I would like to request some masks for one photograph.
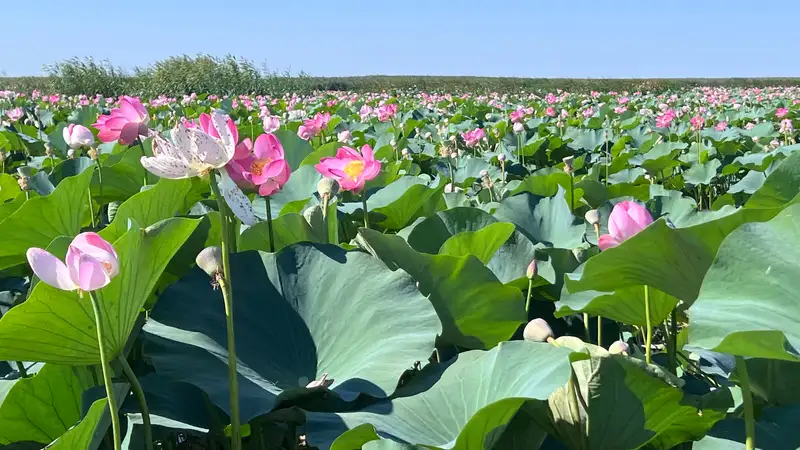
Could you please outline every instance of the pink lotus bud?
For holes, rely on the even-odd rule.
[[[533,259],[527,268],[526,273],[527,278],[532,280],[536,277],[538,270],[537,260]]]
[[[621,354],[626,355],[629,351],[629,346],[626,342],[621,340],[617,340],[610,345],[608,349],[609,353],[614,354]]]
[[[513,124],[513,131],[518,134],[523,133],[525,129],[523,124],[519,122]]]
[[[537,342],[548,342],[553,339],[553,333],[551,328],[545,320],[540,318],[537,318],[530,321],[525,327],[523,333],[523,338],[528,341]]]
[[[585,214],[585,219],[589,224],[594,226],[595,225],[599,224],[600,218],[599,212],[595,209],[594,209],[587,211]]]

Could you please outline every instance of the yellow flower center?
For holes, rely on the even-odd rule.
[[[364,170],[365,165],[363,161],[352,161],[347,163],[343,169],[343,170],[347,175],[349,177],[353,180],[357,180],[358,176],[362,174]]]
[[[273,161],[269,158],[264,159],[258,159],[252,162],[250,168],[250,173],[254,175],[258,176],[262,175],[264,167]]]

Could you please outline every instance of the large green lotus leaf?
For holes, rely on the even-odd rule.
[[[482,171],[486,171],[491,180],[497,180],[501,178],[501,172],[499,168],[489,163],[481,158],[468,157],[458,158],[458,167],[453,167],[454,171],[452,178],[454,182],[460,184],[467,183],[480,178]]]
[[[800,203],[789,207],[768,222],[746,224],[728,235],[721,245],[714,261],[703,280],[698,297],[688,312],[691,321],[690,338],[692,345],[720,352],[753,357],[794,360],[800,360],[800,295],[800,260],[797,256],[800,252]]]
[[[649,366],[639,360],[621,355],[611,355],[603,348],[581,342],[578,338],[562,337],[556,341],[561,345],[579,351],[583,348],[584,357],[575,359],[573,366],[577,390],[580,394],[579,405],[580,419],[575,418],[570,412],[571,396],[566,385],[561,387],[548,398],[550,427],[551,434],[557,436],[570,448],[595,449],[632,449],[641,447],[678,423],[689,438],[702,436],[715,421],[724,417],[724,410],[706,409],[699,398],[685,395],[680,388],[682,381],[657,366]],[[715,420],[699,420],[698,413],[702,409]],[[540,415],[538,420],[541,426],[548,427]],[[695,426],[686,431],[686,425],[693,422]]]
[[[380,259],[392,270],[401,269],[410,274],[418,283],[420,292],[429,298],[443,324],[442,342],[468,348],[484,349],[493,347],[502,341],[509,339],[525,319],[524,303],[519,289],[504,285],[473,255],[458,257],[446,255],[430,255],[416,252],[401,237],[382,234],[373,230],[361,228],[356,239],[358,245]]]
[[[773,135],[774,127],[774,123],[766,121],[756,125],[750,130],[743,129],[740,131],[742,135],[749,137],[756,137],[761,138]]]
[[[800,362],[770,359],[750,358],[746,360],[751,389],[755,395],[766,401],[768,405],[780,406],[800,404]],[[738,382],[738,376],[734,373],[730,378]]]
[[[301,214],[289,213],[272,220],[273,232],[275,240],[275,251],[299,242],[325,243],[325,236],[318,236],[314,231],[306,220]],[[270,243],[268,222],[259,222],[253,226],[249,227],[243,231],[239,237],[238,251],[255,250],[270,251]]]
[[[99,354],[93,312],[88,299],[81,299],[75,291],[64,291],[43,283],[38,283],[24,303],[12,309],[0,319],[0,359],[49,362],[60,364],[86,365],[99,364]],[[107,348],[113,357],[122,352],[142,307],[167,264],[201,220],[173,218],[144,230],[134,226],[113,244],[120,258],[120,272],[108,286],[96,292],[103,316]]]
[[[752,194],[758,190],[763,184],[766,179],[766,175],[764,173],[755,171],[749,171],[741,180],[730,187],[727,192],[731,194],[742,192],[749,194]]]
[[[800,189],[800,152],[795,152],[781,163],[767,178],[762,185],[751,197],[745,205],[745,208],[773,208],[780,207],[790,202],[795,201]]]
[[[286,129],[281,129],[274,133],[280,142],[284,151],[285,159],[293,171],[297,170],[305,158],[309,156],[314,150],[308,141],[299,138],[296,133]]]
[[[96,385],[87,367],[75,367],[46,364],[39,372],[29,378],[19,379],[9,391],[5,399],[0,404],[0,444],[8,444],[20,441],[32,441],[48,444],[60,436],[81,419],[81,400],[84,391]]]
[[[644,298],[644,286],[631,286],[611,292],[602,292],[589,290],[571,293],[564,287],[559,300],[556,304],[556,317],[563,317],[574,313],[585,312],[593,316],[600,316],[630,325],[645,326],[646,320]],[[656,326],[662,323],[670,314],[679,301],[675,298],[654,288],[649,288],[650,312],[651,325]]]
[[[232,255],[231,262],[242,417],[246,420],[270,411],[278,401],[326,373],[336,382],[330,388],[348,401],[360,393],[383,398],[393,392],[401,375],[418,361],[426,361],[433,351],[436,336],[441,333],[441,325],[433,307],[417,290],[413,279],[404,273],[390,271],[378,260],[362,252],[349,252],[332,245],[295,244],[275,254],[248,252]],[[228,390],[225,316],[220,292],[214,289],[208,276],[196,268],[162,295],[145,327],[148,354],[161,376],[194,384],[206,392],[214,403],[228,411]]]
[[[146,172],[140,162],[142,154],[139,146],[126,148],[120,153],[113,154],[102,160],[100,174],[95,173],[92,183],[92,196],[102,204],[114,201],[124,201],[140,191],[143,185]]]
[[[795,405],[778,408],[767,408],[762,411],[755,424],[755,448],[761,450],[795,450],[800,448],[800,406]],[[692,444],[692,450],[745,450],[745,423],[743,418],[729,418],[717,422],[706,437]]]
[[[462,232],[452,237],[445,241],[440,250],[440,254],[462,257],[471,254],[475,255],[483,264],[488,264],[494,255],[505,242],[514,234],[515,226],[510,223],[501,222],[489,225],[482,229],[477,231],[468,231]]]
[[[74,236],[79,233],[88,209],[88,192],[93,172],[87,171],[78,176],[67,178],[50,195],[32,198],[3,220],[0,224],[0,270],[25,262],[25,252],[32,247],[45,248],[52,240],[61,235]]]
[[[48,449],[63,450],[85,449],[90,450],[97,449],[104,440],[109,428],[111,424],[111,418],[108,413],[107,400],[105,396],[93,402],[86,413],[78,424],[67,431],[54,442],[47,447]],[[116,399],[124,399],[128,394],[130,389],[128,383],[118,383],[114,385],[114,394]]]
[[[53,186],[57,186],[62,180],[82,173],[86,170],[91,169],[93,170],[95,166],[95,162],[87,156],[81,156],[73,159],[67,159],[60,162],[54,167],[48,177]]]
[[[534,174],[524,179],[517,187],[512,190],[511,195],[515,195],[521,192],[528,192],[536,196],[543,197],[551,197],[559,194],[559,186],[565,190],[565,198],[568,204],[571,204],[573,210],[581,206],[580,200],[584,194],[584,190],[574,185],[579,182],[573,179],[573,190],[570,192],[570,175],[563,172],[553,172],[546,174]]]
[[[357,412],[331,414],[313,413],[308,414],[307,437],[309,443],[324,449],[339,450],[357,448],[377,436],[357,426],[370,423],[380,435],[399,443],[424,445],[428,447],[466,450],[492,448],[507,424],[526,403],[542,401],[568,380],[570,374],[569,349],[556,347],[548,344],[523,341],[503,342],[488,352],[476,350],[460,354],[447,368],[436,367],[424,371],[399,393],[401,397],[388,401],[380,402]],[[349,431],[337,438],[345,429],[354,429]]]
[[[444,183],[437,187],[429,187],[423,178],[412,176],[405,176],[378,190],[367,199],[367,207],[369,211],[370,222],[391,230],[399,230],[412,222],[419,217],[424,217],[438,210],[444,209],[445,205],[442,194],[444,187]],[[357,211],[359,216],[363,217],[362,203],[353,203],[343,204],[340,209],[345,212],[352,213]]]
[[[4,173],[0,173],[0,203],[3,203],[9,200],[16,198],[21,192],[17,179],[8,174]]]
[[[421,221],[407,234],[407,240],[410,246],[419,252],[433,254],[438,254],[443,245],[451,239],[460,240],[465,238],[455,238],[465,233],[474,233],[497,224],[497,219],[487,212],[477,208],[467,207],[456,207],[435,214]],[[550,283],[557,283],[560,277],[556,275],[557,270],[548,258],[536,254],[537,248],[545,246],[534,244],[522,233],[515,229],[511,235],[497,248],[475,248],[473,254],[492,254],[486,265],[502,283],[512,283],[525,277],[528,265],[534,257],[539,257],[538,275]],[[526,280],[522,287],[527,287]],[[463,256],[462,253],[454,256]]]
[[[571,249],[581,246],[584,233],[584,225],[573,216],[565,199],[565,190],[559,186],[556,196],[550,197],[540,197],[525,193],[504,199],[495,212],[495,217],[499,220],[513,223],[518,226],[521,232],[536,243],[541,242],[553,247]]]
[[[186,200],[192,187],[191,181],[187,179],[172,180],[168,179],[160,179],[155,185],[148,189],[138,193],[129,198],[120,205],[111,224],[99,233],[105,239],[112,242],[120,238],[127,230],[131,219],[141,227],[146,227],[184,212],[192,206]]]
[[[694,185],[709,185],[716,177],[719,169],[722,164],[719,160],[715,159],[701,164],[695,164],[683,174],[685,182]]]
[[[652,174],[658,174],[663,170],[669,169],[680,164],[675,159],[688,144],[681,142],[665,142],[653,146],[647,153],[633,156],[629,159],[630,164],[642,167]]]

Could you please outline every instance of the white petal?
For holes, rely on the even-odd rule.
[[[219,184],[220,190],[228,206],[237,218],[238,218],[246,225],[250,226],[254,225],[257,221],[251,202],[230,177],[225,170],[220,171],[221,179]]]
[[[197,171],[193,169],[184,161],[166,156],[160,156],[158,157],[142,157],[140,161],[143,167],[150,172],[162,178],[175,179],[189,178],[198,175]]]
[[[217,168],[222,168],[232,159],[233,154],[228,155],[223,145],[217,140],[199,129],[191,129],[187,131],[192,143],[192,154],[196,157],[198,161]]]
[[[237,144],[236,140],[228,127],[227,123],[229,119],[228,115],[217,109],[212,112],[212,122],[219,135],[227,157],[226,163],[232,159]]]

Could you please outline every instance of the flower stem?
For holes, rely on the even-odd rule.
[[[650,311],[649,286],[645,285],[644,288],[645,315],[646,323],[646,334],[645,347],[646,363],[651,365],[652,361],[651,355],[652,339],[652,329]]]
[[[597,316],[597,345],[602,347],[602,316]]]
[[[103,331],[103,322],[98,301],[94,292],[90,291],[88,294],[94,312],[96,325],[99,352],[103,377],[108,403],[109,414],[111,418],[113,434],[114,446],[114,450],[121,450],[121,438],[120,427],[117,404],[113,391],[112,372],[109,361]]]
[[[233,296],[231,286],[229,252],[231,246],[229,229],[230,223],[225,217],[227,213],[227,206],[217,184],[216,175],[212,173],[210,183],[212,191],[217,199],[219,209],[222,216],[222,243],[221,248],[222,252],[223,272],[222,277],[218,280],[223,296],[226,318],[228,354],[230,402],[231,434],[231,450],[241,450],[241,437],[239,405],[237,361],[235,347],[233,312]]]
[[[524,168],[524,157],[522,149],[522,134],[518,132],[517,136],[518,144],[518,150],[520,162],[520,163]]]
[[[736,368],[740,383],[742,394],[745,417],[746,443],[746,450],[755,450],[755,425],[752,394],[749,381],[749,375],[746,366],[746,362],[743,357],[738,355],[735,357],[736,363]]]
[[[531,299],[533,284],[533,279],[529,279],[528,283],[528,287],[526,299],[526,303],[525,307],[526,313],[528,313],[530,309]]]
[[[118,360],[121,365],[126,377],[130,383],[133,391],[137,398],[143,421],[145,445],[147,450],[153,450],[153,439],[152,430],[148,406],[147,405],[145,395],[140,383],[125,357],[119,356]]]
[[[365,228],[369,228],[369,219],[368,214],[367,199],[366,190],[362,195],[362,206],[364,214],[364,224]]]
[[[267,224],[269,240],[269,248],[271,253],[275,253],[275,244],[273,226],[271,207],[271,200],[270,196],[264,196],[266,207],[266,212]]]
[[[91,224],[93,229],[97,228],[96,227],[95,219],[92,202],[91,187],[87,188],[88,192],[88,203],[90,212]]]
[[[669,335],[670,339],[670,345],[668,346],[669,352],[670,369],[673,374],[677,374],[677,345],[678,337],[677,322],[677,318],[676,309],[672,309],[670,316],[670,331]]]
[[[589,343],[591,340],[590,332],[589,317],[588,313],[583,313],[583,321],[585,329],[585,337],[586,341],[585,342]]]

